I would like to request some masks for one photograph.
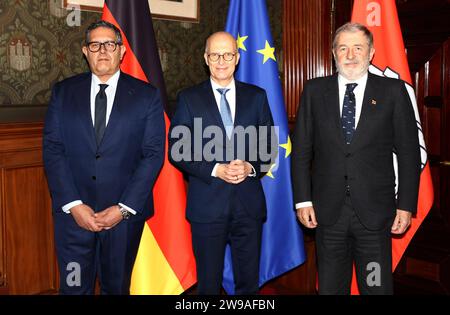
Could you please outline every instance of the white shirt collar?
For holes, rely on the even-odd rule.
[[[221,94],[217,89],[225,88],[230,90],[226,93],[226,98],[229,104],[232,116],[233,121],[234,121],[236,110],[236,91],[235,82],[234,78],[226,87],[221,86],[215,82],[211,79],[210,80],[214,96],[219,111],[220,113],[220,106]]]
[[[234,77],[231,82],[226,86],[225,87],[221,86],[217,83],[211,78],[210,79],[210,80],[213,91],[215,91],[219,88],[226,88],[231,90],[235,90],[235,82]]]
[[[98,87],[99,84],[106,84],[110,87],[116,87],[117,86],[121,71],[119,70],[115,73],[104,83],[100,80],[98,76],[93,73],[92,74],[92,79],[95,87]],[[111,88],[109,89],[112,90]]]
[[[344,86],[349,83],[357,83],[359,87],[363,85],[365,85],[366,82],[368,77],[368,72],[366,72],[362,77],[356,80],[352,81],[347,79],[340,74],[339,73],[338,78],[339,84],[345,85]]]

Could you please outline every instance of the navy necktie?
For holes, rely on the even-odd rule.
[[[97,145],[99,145],[102,139],[106,126],[106,118],[107,98],[105,90],[108,86],[107,84],[99,84],[100,89],[96,96],[95,101],[95,120],[94,125],[96,137]]]
[[[233,124],[231,110],[225,94],[229,91],[229,89],[223,88],[218,88],[217,91],[221,94],[220,105],[220,113],[225,129],[228,138],[231,138],[231,136],[233,128]]]
[[[355,127],[355,113],[356,111],[355,96],[353,91],[357,85],[357,83],[350,83],[346,85],[346,91],[344,97],[342,112],[341,121],[344,135],[346,143],[350,144],[354,133]]]

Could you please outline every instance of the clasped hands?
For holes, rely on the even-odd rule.
[[[70,211],[76,222],[80,227],[89,231],[95,232],[99,232],[103,230],[107,230],[112,228],[120,222],[123,218],[118,205],[115,205],[96,213],[88,205],[83,204],[71,207]]]
[[[234,160],[226,164],[219,164],[216,170],[216,177],[221,179],[228,183],[233,184],[238,184],[245,180],[248,175],[252,173],[252,168],[251,164],[245,161],[239,160]]]

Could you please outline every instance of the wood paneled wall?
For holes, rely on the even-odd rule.
[[[450,161],[450,69],[450,39],[448,39],[420,69],[415,74],[415,87],[419,109],[421,114],[425,140],[429,157],[434,182],[435,194],[434,212],[438,212],[447,225],[450,226],[450,199],[448,196]]]
[[[448,193],[450,190],[450,38],[443,44],[443,69],[442,78],[444,82],[442,89],[442,102],[443,107],[441,115],[444,126],[443,132],[441,135],[441,155],[440,166],[445,179],[440,187],[441,193],[446,195],[446,199],[442,203],[442,208],[447,209],[447,226],[450,226],[450,197]]]
[[[53,228],[50,198],[44,173],[42,158],[42,123],[32,123],[28,124],[6,124],[0,125],[0,294],[43,294],[56,292],[57,284],[57,268],[54,247]]]
[[[332,73],[332,60],[331,56],[332,36],[332,6],[335,1],[325,0],[284,0],[283,33],[284,63],[284,94],[287,108],[288,120],[291,124],[295,121],[296,114],[304,84],[308,79],[328,75]]]
[[[435,51],[435,53],[417,71],[412,73],[418,106],[425,138],[432,177],[434,190],[434,201],[432,209],[414,237],[399,265],[395,274],[397,289],[403,290],[403,293],[450,294],[450,197],[448,193],[450,188],[450,59],[450,38]]]

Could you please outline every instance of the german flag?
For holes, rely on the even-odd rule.
[[[195,260],[193,255],[189,222],[185,220],[186,191],[182,174],[169,163],[167,150],[164,163],[153,190],[155,214],[145,225],[132,275],[130,290],[131,294],[180,294],[196,282],[196,273]],[[105,0],[102,19],[115,25],[121,30],[124,44],[127,50],[121,66],[122,71],[139,79],[150,83],[159,89],[167,114],[167,96],[158,52],[154,33],[148,0],[123,1],[119,0]],[[166,129],[166,134],[168,133],[170,121],[165,113]],[[168,147],[166,139],[166,151]]]
[[[417,213],[412,219],[411,226],[403,235],[394,237],[392,241],[392,247],[393,271],[396,268],[409,243],[431,208],[433,201],[433,189],[426,149],[411,78],[396,8],[395,0],[356,0],[354,4],[352,15],[352,22],[361,23],[370,29],[374,37],[374,41],[375,55],[369,70],[375,74],[400,79],[404,82],[414,108],[418,130],[418,136],[420,145],[422,166],[421,171],[418,202]],[[357,286],[355,273],[353,273],[352,294],[359,294]]]

